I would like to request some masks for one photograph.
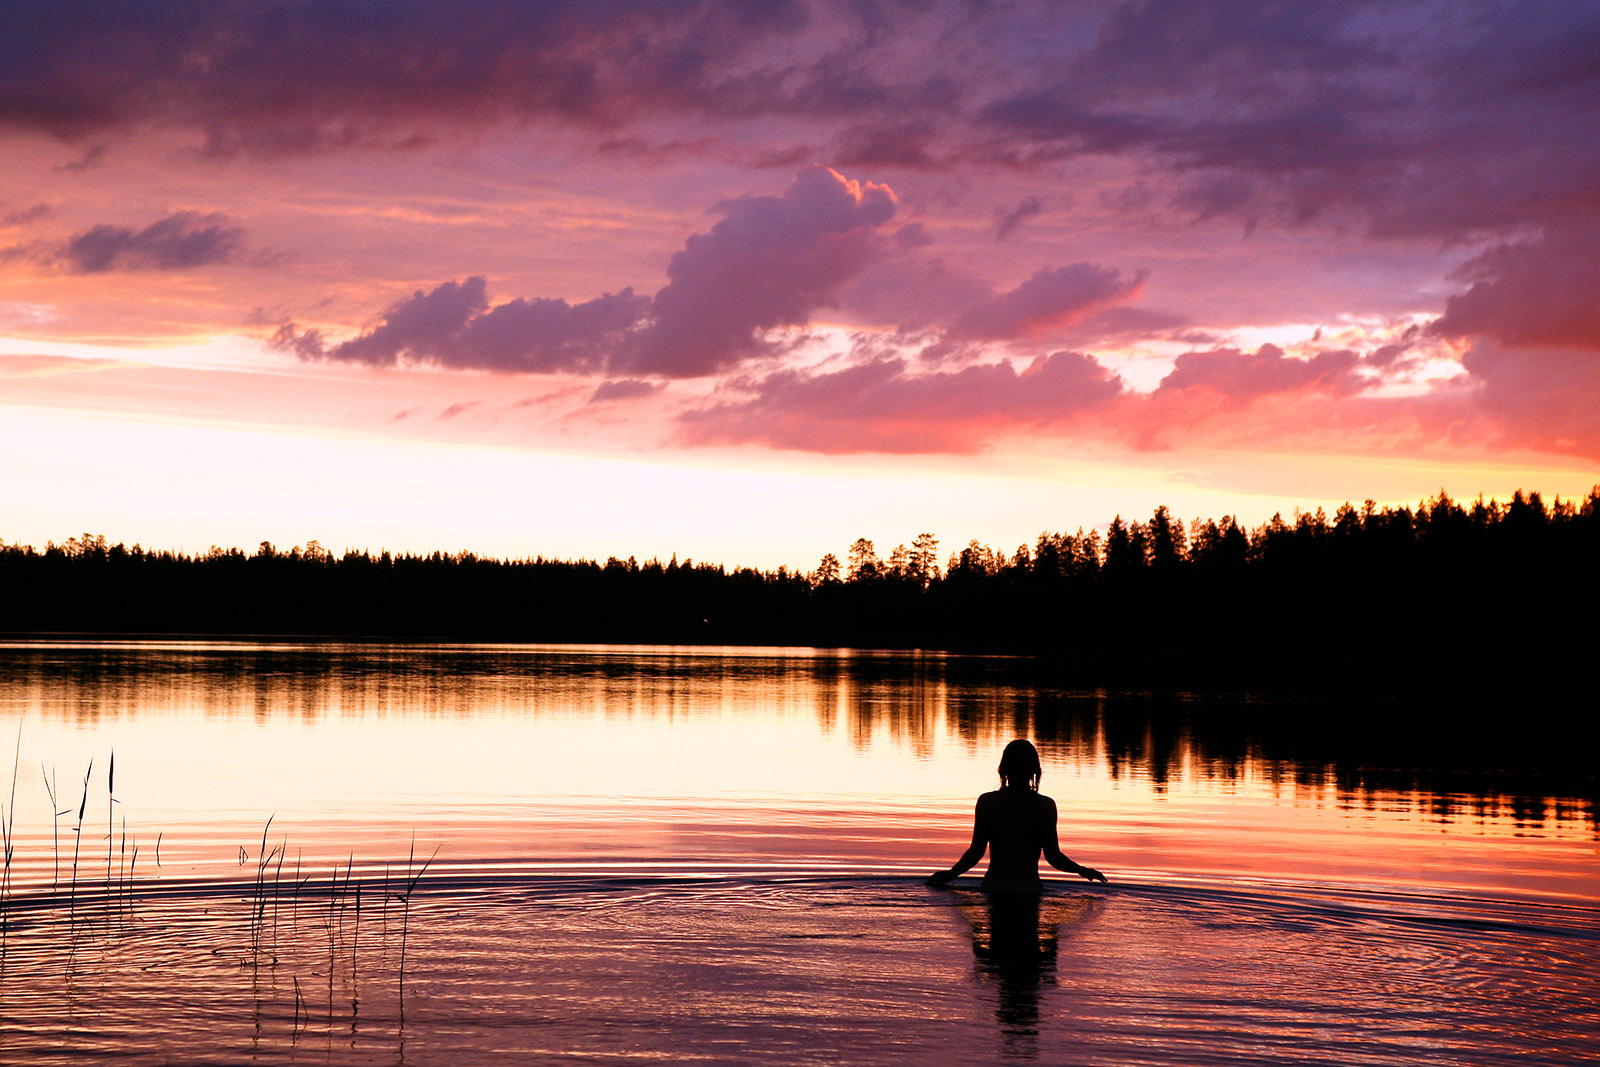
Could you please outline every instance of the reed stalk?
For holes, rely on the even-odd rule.
[[[336,911],[338,896],[338,883],[339,871],[336,864],[331,875],[329,898],[329,910],[327,921],[329,948],[327,1018],[331,1035],[333,1015],[334,977],[336,962]]]
[[[264,825],[254,881],[250,929],[253,967],[258,968],[262,934],[264,930],[266,899],[265,898],[265,871],[271,864],[278,849],[269,853],[267,849],[267,840],[271,825],[275,817],[275,812]]]
[[[69,895],[69,929],[75,925],[75,900],[77,875],[82,834],[82,826],[86,808],[90,777],[92,773],[93,758],[92,757],[85,775],[83,794],[74,829],[75,836]]]
[[[297,849],[297,854],[291,904],[291,921],[293,930],[298,933],[298,901],[300,894],[309,878],[302,880],[300,876],[303,855],[303,851]]]
[[[353,871],[353,852],[348,856],[344,882],[344,889],[340,899],[339,912],[339,932],[341,943],[343,939],[343,921],[349,906]]]
[[[51,897],[52,903],[58,893],[59,883],[60,850],[59,845],[59,817],[71,810],[58,810],[58,803],[54,767],[47,775],[41,761],[41,773],[51,806],[52,817],[53,868]]]
[[[126,907],[131,916],[133,904],[133,889],[135,882],[135,871],[139,849],[136,841],[129,861],[127,879],[125,886]]]
[[[115,762],[113,749],[110,754],[108,773],[108,837],[106,875],[106,887],[108,900],[111,881],[112,847],[115,837],[115,827],[112,812],[112,807],[115,802],[114,797],[114,768]]]
[[[125,905],[125,901],[127,865],[127,842],[126,819],[124,815],[120,840],[117,877],[116,898],[118,902]]]
[[[285,837],[280,843],[275,867],[272,894],[272,946],[271,950],[274,960],[276,960],[278,923],[280,904],[280,889],[281,871],[286,852],[287,841]]]
[[[404,990],[404,979],[409,923],[409,906],[412,894],[425,871],[437,855],[438,847],[429,858],[411,877],[404,892],[400,897],[402,904],[402,922],[401,951],[399,968],[400,1004],[401,1016],[403,1020]],[[409,874],[414,858],[414,834],[408,856],[407,870]]]
[[[8,938],[9,918],[8,902],[14,846],[15,790],[20,756],[20,744],[21,724],[19,723],[10,798],[10,809],[0,809],[0,845],[3,849],[3,871],[0,875],[0,975],[3,975]]]
[[[352,987],[351,1008],[353,1021],[357,1012],[359,1000],[358,989],[358,962],[361,910],[361,883],[356,883],[355,892],[355,928],[352,944]]]

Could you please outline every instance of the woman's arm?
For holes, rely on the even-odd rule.
[[[1105,883],[1107,879],[1100,871],[1080,865],[1073,861],[1060,850],[1057,831],[1057,812],[1053,801],[1051,801],[1047,828],[1044,836],[1043,855],[1052,867],[1066,873],[1077,874],[1089,880]]]
[[[988,820],[982,796],[975,807],[973,836],[971,843],[967,849],[949,869],[934,873],[925,883],[931,886],[942,886],[974,866],[983,856],[988,846],[989,836]]]

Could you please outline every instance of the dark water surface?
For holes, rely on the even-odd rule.
[[[0,645],[0,708],[8,747],[20,739],[14,800],[2,792],[12,845],[0,991],[0,1060],[21,1061],[473,1063],[516,1052],[525,1060],[744,1062],[1353,1063],[1579,1063],[1600,1038],[1600,853],[1592,770],[1568,739],[1450,730],[1452,715],[1306,698],[1073,691],[1050,686],[1019,661],[752,649],[634,649],[218,643],[13,643]],[[998,749],[1014,735],[1038,740],[1067,853],[1108,872],[1110,887],[1057,880],[1037,905],[921,886],[965,846],[974,795],[993,786]]]

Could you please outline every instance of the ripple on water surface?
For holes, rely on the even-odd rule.
[[[200,884],[110,900],[86,893],[72,908],[23,898],[10,910],[0,1002],[0,1055],[8,1062],[43,1060],[141,1062],[309,1061],[472,1064],[511,1055],[599,1063],[655,1058],[705,1063],[1061,1062],[1119,1064],[1570,1064],[1585,1059],[1600,1036],[1593,976],[1600,971],[1600,914],[1584,909],[1384,895],[1134,886],[1054,888],[1038,901],[991,899],[969,889],[932,891],[907,878],[592,878],[501,875],[449,874],[420,884],[408,908],[397,883],[344,886],[310,882],[259,901],[248,884]]]

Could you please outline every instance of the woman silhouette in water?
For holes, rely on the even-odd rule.
[[[998,769],[1002,788],[983,794],[977,799],[972,843],[951,868],[932,874],[927,884],[941,887],[975,865],[988,849],[991,858],[980,888],[987,892],[1038,894],[1043,887],[1036,868],[1041,853],[1053,868],[1094,881],[1107,882],[1102,872],[1077,864],[1060,851],[1057,835],[1057,809],[1054,800],[1037,792],[1042,770],[1037,750],[1028,740],[1018,739],[1006,745]]]

